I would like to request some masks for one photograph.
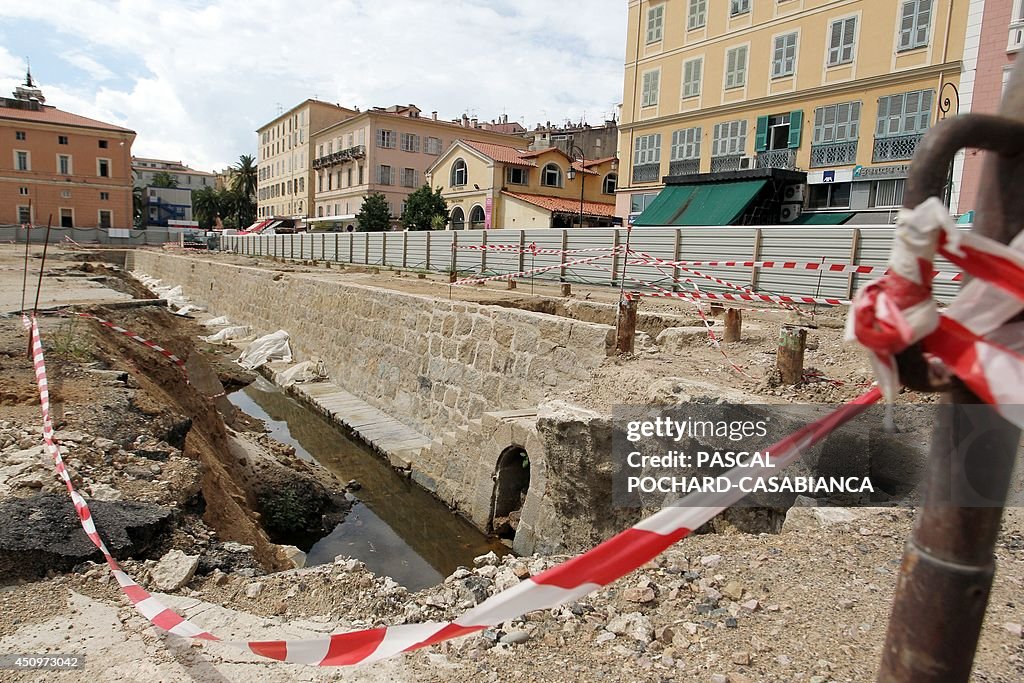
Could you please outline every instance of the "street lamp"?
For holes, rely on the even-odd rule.
[[[954,116],[958,114],[960,103],[959,91],[954,83],[950,82],[946,82],[941,88],[939,96],[938,109],[943,121],[952,110]],[[944,195],[944,202],[947,208],[951,206],[951,202],[953,179],[953,172],[954,162],[950,161],[946,185]],[[952,94],[955,99],[955,107],[953,104],[949,95],[945,95],[947,88],[952,89]]]
[[[572,164],[575,160],[575,155],[579,153],[581,186],[580,197],[579,222],[579,227],[583,228],[584,206],[585,168],[585,158],[583,149],[575,145],[570,142],[568,152],[570,159],[570,166],[567,175],[570,181],[574,180],[576,175],[576,171]]]

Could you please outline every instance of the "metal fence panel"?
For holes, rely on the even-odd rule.
[[[819,227],[780,227],[770,226],[762,229],[762,240],[759,261],[795,261],[803,263],[851,263],[855,229],[851,228],[833,227],[823,230]],[[848,294],[849,275],[844,273],[827,273],[822,271],[777,269],[760,269],[756,290],[762,292],[776,294],[847,298]]]
[[[429,269],[433,271],[443,272],[450,271],[452,262],[452,247],[454,236],[462,231],[440,231],[432,233],[430,239],[429,262]]]

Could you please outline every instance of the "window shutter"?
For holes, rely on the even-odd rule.
[[[899,45],[899,50],[904,50],[912,48],[915,29],[916,0],[905,0],[902,5]]]
[[[933,93],[931,90],[921,91],[921,97],[920,118],[916,130],[922,132],[928,129],[930,125]]]
[[[926,45],[929,31],[933,0],[919,0],[919,6],[916,21],[916,46]]]
[[[783,74],[792,74],[795,70],[796,46],[797,37],[796,34],[790,34],[785,37],[785,45],[783,59]]]
[[[837,64],[840,62],[843,34],[843,22],[837,21],[832,24],[829,51],[829,64]]]
[[[788,146],[791,149],[800,148],[803,119],[803,111],[799,110],[791,112],[790,117],[790,124]]]
[[[859,124],[861,104],[860,102],[852,102],[850,110],[850,120],[848,136],[848,140],[855,140],[859,139]]]
[[[747,64],[747,47],[743,46],[740,50],[737,59],[738,74],[737,85],[745,85]]]
[[[824,107],[818,107],[815,111],[815,116],[813,138],[812,144],[820,144],[823,140],[823,133]]]
[[[775,77],[781,76],[784,71],[785,47],[785,36],[780,36],[775,38],[775,42],[773,51],[772,70],[772,76]]]
[[[760,152],[768,150],[767,149],[768,116],[759,116],[757,120],[755,139],[755,151]]]
[[[888,130],[888,116],[891,97],[885,96],[878,99],[878,107],[876,131],[876,137],[886,137]]]
[[[719,123],[714,125],[712,156],[721,156],[720,152],[721,132],[722,124]]]
[[[855,41],[856,18],[852,17],[845,21],[842,56],[844,62],[852,60]]]

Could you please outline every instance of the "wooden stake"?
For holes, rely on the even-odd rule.
[[[635,334],[636,330],[638,301],[634,299],[623,299],[619,304],[616,329],[616,352],[619,354],[632,353],[634,349]]]
[[[562,283],[560,287],[561,296],[566,297],[571,297],[571,285],[568,283]]]
[[[517,286],[517,282],[513,279],[509,279],[507,282],[507,289],[510,290],[515,290]]]
[[[724,310],[724,305],[717,303],[712,303],[710,306],[710,311],[711,315],[716,317],[721,314]]]
[[[777,362],[776,366],[780,374],[782,383],[792,385],[801,383],[803,375],[803,363],[807,332],[805,328],[782,326],[777,353]]]
[[[741,340],[742,314],[741,309],[735,308],[727,308],[725,312],[725,319],[724,342],[736,342]]]

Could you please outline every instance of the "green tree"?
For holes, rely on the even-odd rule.
[[[447,204],[441,193],[440,187],[433,191],[425,184],[407,196],[405,210],[402,217],[402,224],[406,229],[418,231],[434,229],[435,220],[439,215],[443,220],[447,215]]]
[[[208,186],[192,192],[193,216],[199,223],[202,229],[207,230],[213,227],[217,216],[222,213],[222,195],[211,186]]]
[[[143,214],[145,207],[144,195],[145,189],[142,187],[135,186],[132,191],[133,209],[133,222],[136,227],[144,226],[145,222],[143,218]]]
[[[166,171],[157,171],[153,176],[149,184],[149,186],[160,188],[174,188],[178,187],[178,181],[176,176],[171,174]]]
[[[256,202],[250,197],[245,195],[241,192],[233,189],[224,189],[218,195],[221,215],[225,220],[229,216],[234,217],[235,223],[243,229],[255,221],[257,210]]]
[[[390,213],[385,196],[380,193],[373,193],[364,197],[364,201],[356,217],[359,223],[358,230],[362,232],[378,232],[387,231],[390,226]]]
[[[231,189],[245,196],[255,200],[257,192],[257,183],[258,179],[257,166],[254,157],[250,155],[241,155],[237,164],[231,167]]]

